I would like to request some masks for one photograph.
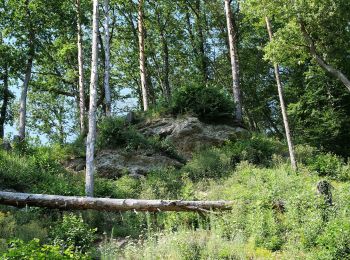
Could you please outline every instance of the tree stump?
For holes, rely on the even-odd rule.
[[[322,180],[317,183],[317,193],[322,196],[324,197],[325,202],[327,205],[332,206],[332,191],[331,193],[332,186],[328,181]]]

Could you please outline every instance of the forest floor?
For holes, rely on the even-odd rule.
[[[125,175],[116,179],[96,178],[95,194],[99,197],[156,199],[210,200],[229,200],[234,202],[232,211],[226,212],[214,212],[206,214],[175,212],[149,213],[133,212],[117,213],[92,211],[66,212],[36,208],[19,209],[0,206],[0,251],[4,259],[15,259],[21,256],[30,256],[41,259],[37,254],[49,255],[53,259],[193,259],[345,259],[350,257],[350,165],[334,154],[323,153],[305,145],[296,146],[296,152],[300,167],[296,173],[291,170],[286,155],[286,146],[277,140],[257,135],[239,140],[233,140],[220,147],[213,147],[194,153],[193,158],[180,169],[170,168],[154,170],[141,179]],[[62,161],[70,157],[72,147],[27,147],[25,151],[16,148],[11,152],[0,151],[0,188],[12,191],[68,195],[84,195],[84,174],[68,171],[62,166]],[[317,192],[317,184],[324,179],[331,185],[332,201]]]

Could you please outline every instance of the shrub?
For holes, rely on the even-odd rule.
[[[217,117],[221,115],[232,115],[234,109],[234,105],[229,94],[222,89],[214,86],[208,86],[204,87],[199,85],[189,85],[178,88],[174,93],[172,101],[172,111],[176,114],[193,113],[198,116],[204,118],[213,118]]]
[[[174,147],[171,143],[164,140],[161,140],[157,137],[148,138],[143,135],[137,131],[134,127],[125,124],[124,119],[120,118],[116,118],[108,117],[103,120],[99,125],[99,130],[97,138],[97,147],[100,149],[107,149],[124,148],[128,150],[139,149],[139,148],[146,149],[151,149],[155,151],[155,152],[159,152],[177,160],[184,162],[184,160],[176,151]]]
[[[143,135],[139,133],[131,126],[126,125],[124,119],[120,118],[107,117],[102,120],[98,127],[97,146],[99,148],[111,148],[124,147],[128,146],[132,148],[137,148],[141,146],[147,146],[147,139]]]
[[[51,154],[46,152],[46,148],[33,152],[33,155],[24,155],[20,156],[15,153],[8,153],[0,150],[0,188],[14,189],[18,191],[26,192],[55,194],[68,195],[79,195],[83,193],[82,180],[79,176],[68,173],[60,163],[51,157]]]
[[[63,216],[63,220],[54,227],[51,232],[51,237],[54,245],[59,245],[61,248],[66,249],[70,247],[73,247],[79,251],[83,252],[87,252],[91,247],[96,237],[95,236],[96,229],[92,229],[86,224],[84,222],[81,215],[67,214]]]
[[[20,259],[27,260],[36,259],[41,260],[48,259],[53,260],[84,259],[88,259],[88,257],[78,252],[75,252],[72,247],[67,248],[63,252],[59,246],[49,245],[41,245],[39,239],[35,239],[26,243],[21,240],[14,240],[10,241],[8,250],[2,255],[1,259],[7,260],[14,259]]]
[[[312,158],[308,158],[307,163],[308,167],[313,171],[317,172],[319,176],[328,176],[332,178],[336,178],[341,174],[344,163],[343,159],[335,155],[330,153],[325,153],[327,154],[319,154],[315,156]]]
[[[317,243],[320,248],[318,255],[319,259],[350,259],[350,245],[349,241],[350,235],[350,222],[348,218],[344,219],[337,219],[328,224],[324,232],[317,238]]]
[[[233,166],[237,161],[242,161],[244,160],[256,165],[270,166],[271,164],[272,155],[277,154],[287,156],[286,146],[277,140],[266,137],[262,135],[253,135],[252,138],[248,139],[239,140],[231,143],[233,145],[229,145],[228,148],[231,154],[232,162]]]

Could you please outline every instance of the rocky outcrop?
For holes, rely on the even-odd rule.
[[[138,126],[140,132],[147,136],[158,136],[162,139],[165,139],[169,141],[173,144],[180,154],[187,158],[191,158],[192,153],[196,150],[205,147],[220,145],[226,141],[239,133],[245,133],[248,131],[241,127],[224,124],[211,124],[200,121],[197,117],[170,118],[162,118],[143,123]]]
[[[161,154],[146,150],[137,150],[128,152],[123,149],[116,150],[102,150],[97,153],[95,163],[97,173],[99,177],[114,179],[121,177],[123,175],[128,175],[135,178],[141,178],[151,171],[157,169],[164,167],[173,167],[178,168],[184,165],[180,162]],[[77,172],[85,169],[85,158],[78,158],[71,160],[66,167]]]
[[[203,122],[195,117],[191,117],[173,118],[169,117],[167,118],[162,118],[139,123],[136,127],[141,133],[148,137],[159,136],[161,140],[166,140],[173,144],[178,154],[186,159],[190,159],[193,152],[201,148],[213,146],[222,144],[229,139],[240,134],[248,133],[241,127],[224,124],[211,124]],[[178,168],[183,166],[183,160],[179,159],[175,159],[166,153],[152,149],[137,149],[130,151],[124,148],[112,150],[97,151],[95,164],[98,176],[106,178],[114,179],[126,174],[135,178],[141,178],[151,171],[158,168],[169,167],[173,167]],[[81,171],[85,169],[85,158],[71,159],[66,166],[66,167],[74,171]]]

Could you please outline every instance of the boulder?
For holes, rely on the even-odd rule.
[[[200,148],[220,145],[229,139],[238,134],[247,132],[247,130],[239,126],[224,124],[217,124],[219,123],[212,124],[200,121],[197,117],[189,116],[190,117],[176,118],[169,117],[167,118],[161,118],[137,125],[140,132],[147,136],[158,136],[162,139],[170,141],[175,147],[181,155],[188,159],[191,158],[192,153]]]
[[[116,179],[124,175],[128,175],[134,178],[141,178],[153,170],[165,167],[172,167],[179,168],[184,165],[176,160],[168,157],[159,153],[141,149],[128,152],[123,149],[118,149],[114,150],[102,150],[96,153],[95,165],[98,176],[103,178]],[[85,158],[77,158],[69,161],[65,168],[75,171],[80,171],[85,169]]]
[[[151,151],[145,150],[138,150],[127,152],[124,150],[121,149],[117,150],[103,150],[99,152],[96,156],[96,168],[97,172],[100,177],[109,178],[117,178],[125,174],[128,174],[134,177],[142,175],[144,176],[151,171],[157,169],[164,167],[173,167],[178,168],[182,166],[183,164],[176,160],[160,154]]]

